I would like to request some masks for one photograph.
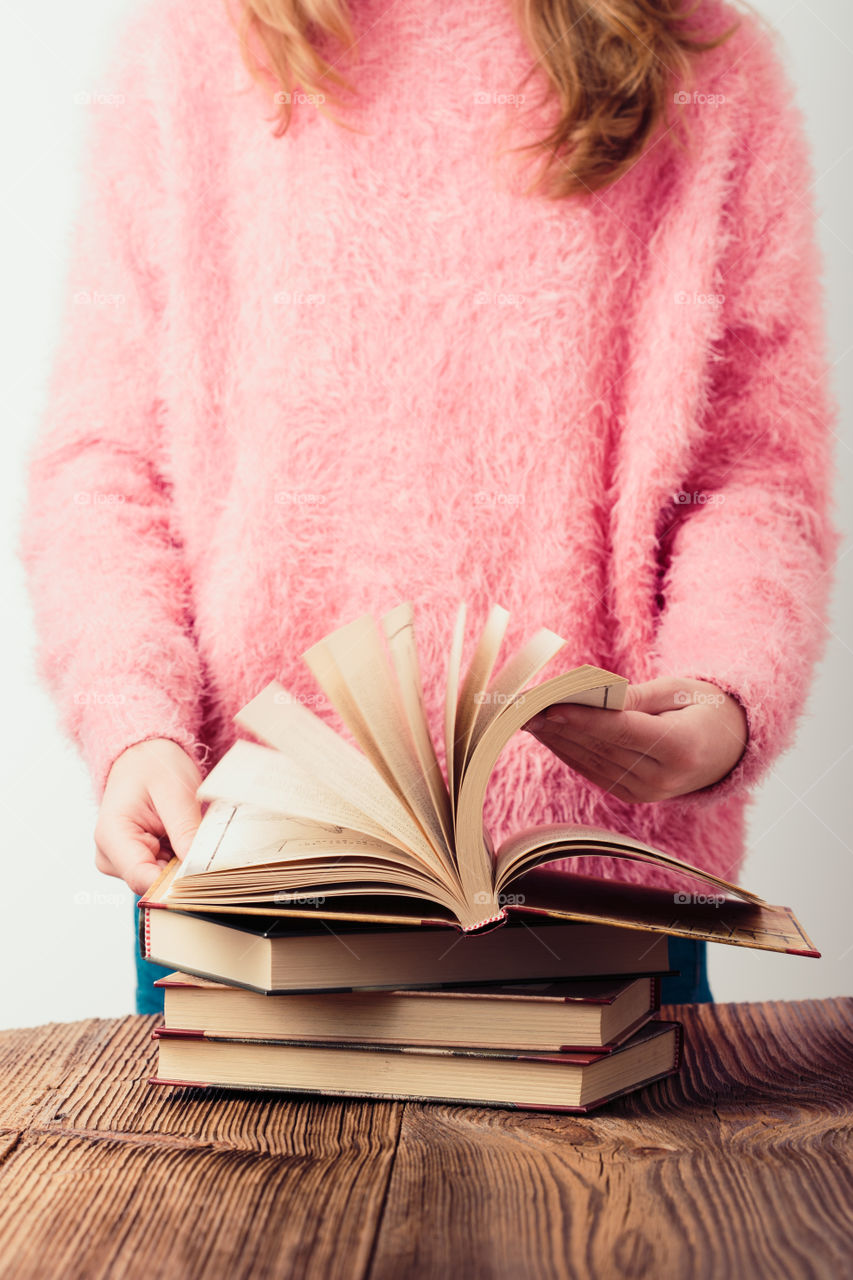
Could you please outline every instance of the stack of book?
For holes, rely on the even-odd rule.
[[[666,937],[604,926],[550,922],[532,926],[518,924],[477,936],[450,936],[444,928],[372,928],[346,923],[247,920],[151,910],[143,929],[146,952],[160,962],[186,966],[158,981],[165,990],[165,1021],[154,1033],[158,1043],[158,1083],[271,1089],[557,1109],[582,1110],[677,1070],[680,1047],[678,1024],[653,1020],[659,1006],[659,975],[668,969]],[[516,981],[526,975],[549,975],[542,980]],[[571,980],[561,976],[573,970],[582,975]]]
[[[543,628],[493,675],[509,615],[494,606],[462,674],[466,610],[461,607],[450,649],[444,713],[444,769],[440,766],[424,708],[411,605],[401,605],[381,619],[362,618],[325,638],[302,655],[354,744],[272,680],[234,719],[259,742],[238,739],[202,782],[197,794],[208,806],[186,858],[172,861],[139,905],[142,954],[176,971],[165,979],[165,1024],[155,1031],[159,1056],[157,1082],[579,1110],[672,1073],[680,1062],[680,1026],[657,1019],[660,975],[668,971],[668,935],[818,956],[792,912],[621,833],[563,823],[519,832],[495,849],[482,820],[487,784],[502,748],[525,722],[554,702],[573,701],[616,710],[624,705],[625,679],[588,665],[530,685],[566,642]],[[583,853],[636,859],[682,878],[684,893],[546,869],[543,863]]]

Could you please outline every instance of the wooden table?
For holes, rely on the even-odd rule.
[[[0,1033],[0,1273],[5,1277],[120,1278],[361,1277],[567,1277],[732,1278],[826,1277],[837,1280],[853,1272],[853,1184],[850,1135],[853,1094],[853,1000],[673,1007],[664,1013],[686,1022],[686,1059],[680,1075],[583,1117],[476,1108],[151,1087],[154,1017],[95,1020]]]

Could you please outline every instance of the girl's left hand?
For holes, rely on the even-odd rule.
[[[738,763],[749,737],[746,714],[738,701],[712,684],[700,680],[664,677],[627,687],[624,709],[616,711],[573,704],[554,704],[523,726],[569,766],[621,800],[635,803],[656,802],[708,787],[723,778]]]

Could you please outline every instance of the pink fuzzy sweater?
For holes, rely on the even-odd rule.
[[[781,55],[751,17],[723,47],[697,58],[695,76],[669,110],[689,120],[690,145],[665,128],[626,176],[600,193],[565,203],[522,195],[495,156],[499,127],[521,118],[514,97],[530,61],[505,0],[351,0],[362,63],[349,74],[361,93],[346,130],[299,101],[288,134],[272,137],[273,96],[249,85],[225,11],[211,0],[148,0],[118,37],[111,66],[91,101],[87,160],[66,290],[66,310],[43,422],[32,449],[21,542],[39,637],[39,669],[88,765],[99,800],[110,764],[127,745],[156,735],[174,738],[208,769],[236,737],[232,715],[273,677],[313,704],[317,689],[299,654],[335,626],[410,598],[416,605],[429,715],[437,736],[450,630],[458,600],[468,599],[477,625],[492,601],[512,611],[511,642],[546,624],[569,640],[545,675],[589,660],[640,682],[661,673],[703,678],[738,696],[749,714],[749,747],[737,768],[714,788],[654,805],[629,805],[598,791],[525,733],[504,752],[488,796],[487,821],[497,839],[533,821],[579,820],[622,829],[726,876],[739,873],[748,792],[791,740],[823,642],[830,568],[837,538],[828,508],[832,419],[808,146]],[[730,5],[710,0],[699,11],[709,33],[738,16]],[[616,874],[648,880],[643,867],[624,866]]]

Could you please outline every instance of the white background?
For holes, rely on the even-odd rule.
[[[89,0],[83,5],[44,0],[37,6],[7,6],[4,35],[4,192],[1,201],[4,341],[0,345],[8,453],[2,476],[0,579],[6,619],[2,630],[6,759],[0,775],[3,828],[3,888],[0,894],[0,1027],[132,1012],[132,897],[125,885],[94,870],[92,834],[96,815],[87,774],[72,746],[60,734],[53,705],[33,678],[31,625],[20,567],[12,554],[20,515],[23,451],[39,420],[56,332],[68,232],[81,175],[77,167],[87,107],[73,103],[75,92],[110,86],[103,60],[106,40],[133,5],[129,0]],[[711,946],[711,985],[717,1000],[779,999],[848,994],[853,984],[851,813],[852,742],[850,588],[852,557],[844,555],[839,566],[830,641],[795,748],[779,761],[752,807],[748,855],[740,880],[769,900],[792,905],[824,954],[819,961]],[[853,21],[849,0],[762,0],[755,6],[779,28],[811,134],[828,295],[834,386],[844,416],[838,444],[838,519],[849,531],[853,475],[850,440],[853,222],[848,89],[853,72]]]

